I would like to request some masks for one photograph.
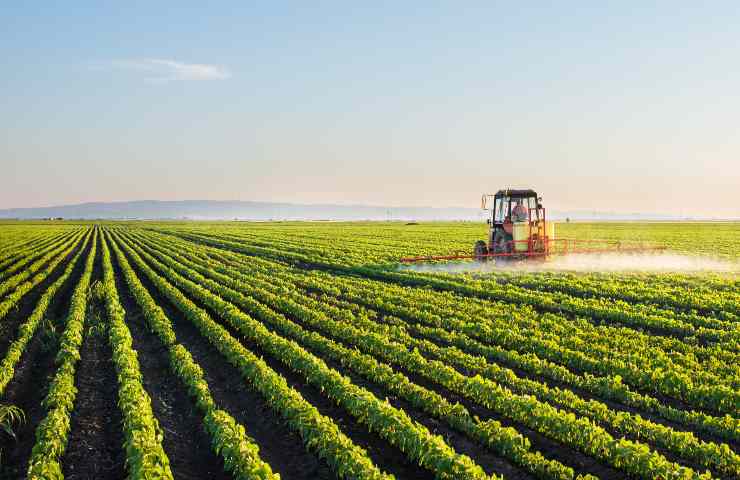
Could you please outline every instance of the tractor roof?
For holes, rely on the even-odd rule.
[[[513,197],[537,197],[537,193],[531,189],[503,189],[505,190],[500,190],[495,194],[495,198],[498,198],[506,196]]]

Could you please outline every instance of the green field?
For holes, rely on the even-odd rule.
[[[666,254],[633,257],[625,271],[582,262],[574,271],[556,260],[535,268],[480,266],[472,262],[436,263],[410,269],[397,263],[401,257],[470,251],[474,242],[485,237],[485,223],[187,222],[48,222],[0,222],[0,422],[0,478],[353,478],[519,479],[740,478],[740,223],[565,223],[556,225],[557,237],[641,241],[667,246]]]

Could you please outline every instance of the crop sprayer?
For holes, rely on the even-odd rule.
[[[399,260],[404,263],[446,260],[471,259],[482,262],[492,259],[498,263],[530,260],[543,260],[556,255],[616,253],[637,253],[663,251],[666,247],[614,240],[571,239],[555,237],[555,224],[547,219],[542,200],[533,189],[503,189],[494,194],[483,194],[481,201],[481,208],[490,212],[487,219],[488,229],[488,241],[478,240],[474,245],[472,253],[453,253],[448,255],[408,257]]]

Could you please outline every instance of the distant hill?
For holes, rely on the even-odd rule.
[[[200,200],[178,201],[144,201],[96,203],[34,208],[17,208],[0,210],[0,218],[34,219],[49,218],[80,219],[143,219],[147,220],[170,219],[211,220],[347,220],[415,220],[422,221],[445,220],[482,220],[486,218],[484,212],[476,208],[398,207],[390,207],[361,205],[299,204],[241,201],[220,201]],[[626,214],[598,212],[547,212],[551,219],[592,220],[678,220],[678,217],[666,215]]]
[[[9,218],[32,219],[61,217],[67,219],[182,219],[205,220],[386,220],[390,218],[398,220],[473,220],[482,218],[480,210],[471,208],[391,207],[354,205],[350,206],[338,205],[307,205],[284,203],[237,201],[147,201],[96,203],[35,208],[20,208],[0,210],[0,218]]]

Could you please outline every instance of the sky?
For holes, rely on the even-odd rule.
[[[0,208],[45,206],[97,201],[212,199],[402,206],[479,206],[480,194],[511,186],[537,189],[550,209],[736,218],[740,216],[740,8],[738,1],[501,2],[456,2],[186,2],[1,2],[0,10]]]

